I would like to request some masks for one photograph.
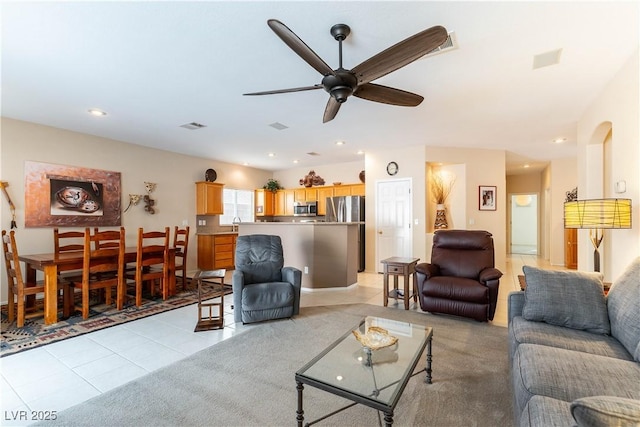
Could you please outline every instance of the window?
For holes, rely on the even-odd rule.
[[[224,188],[223,193],[224,213],[220,218],[220,225],[232,225],[234,217],[239,217],[242,222],[254,222],[254,191],[250,190],[242,190],[228,189]]]

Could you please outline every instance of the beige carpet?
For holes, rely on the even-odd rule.
[[[45,425],[86,426],[272,426],[295,425],[297,400],[294,373],[322,350],[367,315],[411,322],[433,327],[433,384],[425,384],[423,372],[410,380],[396,408],[394,422],[395,426],[503,426],[512,424],[512,393],[509,378],[507,340],[507,329],[466,319],[420,313],[364,304],[303,308],[300,315],[291,320],[282,320],[256,324],[243,333],[171,365],[60,413],[57,420]],[[306,385],[304,393],[305,422],[311,421],[350,402]],[[318,424],[324,426],[378,426],[378,413],[370,408],[358,405]],[[417,369],[424,369],[425,361],[423,356]]]

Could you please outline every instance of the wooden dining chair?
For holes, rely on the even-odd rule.
[[[84,250],[84,231],[66,231],[62,232],[57,228],[53,228],[54,252],[57,257],[60,253],[69,252],[79,252]],[[81,280],[81,270],[70,270],[72,271],[59,272],[58,275],[59,279],[66,280],[71,282]]]
[[[169,253],[170,231],[169,227],[165,227],[164,231],[149,231],[145,232],[142,227],[138,229],[135,271],[126,273],[127,279],[133,279],[135,286],[135,300],[136,306],[141,306],[143,289],[145,283],[149,284],[151,296],[154,296],[156,284],[160,285],[163,300],[167,299],[169,295]]]
[[[175,226],[173,242],[173,247],[175,250],[176,263],[175,268],[176,276],[180,270],[183,291],[187,289],[187,255],[190,229],[187,225],[185,229],[181,229],[177,226]],[[178,259],[182,260],[178,263]]]
[[[25,319],[44,316],[44,310],[35,307],[27,307],[26,302],[27,296],[36,296],[40,294],[43,298],[45,289],[44,283],[35,283],[25,282],[21,267],[14,230],[7,233],[7,231],[2,229],[2,243],[8,282],[8,300],[7,315],[9,323],[15,320],[18,328],[24,327]],[[58,288],[63,290],[63,308],[64,306],[63,317],[70,317],[71,291],[69,284],[64,282],[59,282]]]
[[[125,229],[121,226],[119,230],[113,230],[103,231],[92,234],[89,228],[85,228],[84,237],[82,281],[74,282],[73,287],[81,291],[80,305],[74,305],[75,310],[81,312],[84,319],[89,318],[90,306],[90,292],[94,290],[105,289],[105,304],[112,304],[112,290],[116,289],[116,307],[119,311],[124,307],[125,291],[125,276],[124,272],[125,258]],[[103,240],[117,243],[117,247],[111,246],[105,248],[95,244]]]

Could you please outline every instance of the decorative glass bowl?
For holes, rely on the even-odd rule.
[[[386,329],[375,326],[368,327],[368,329],[364,335],[358,330],[353,330],[352,332],[356,339],[366,348],[373,350],[377,350],[394,345],[398,340],[398,338],[391,335],[389,333]]]

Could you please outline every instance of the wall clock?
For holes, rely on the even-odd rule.
[[[387,173],[392,176],[397,174],[399,169],[398,165],[396,162],[392,161],[393,162],[389,162],[387,166]]]

